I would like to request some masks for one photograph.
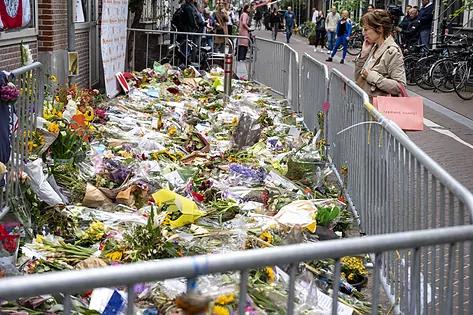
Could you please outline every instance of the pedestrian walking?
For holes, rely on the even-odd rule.
[[[327,33],[325,27],[325,19],[323,11],[320,11],[316,21],[316,35],[314,51],[317,52],[317,48],[320,43],[320,51],[322,52],[325,46],[325,38]]]
[[[420,37],[419,44],[427,46],[430,44],[430,38],[432,30],[433,13],[434,7],[429,0],[422,0],[422,7],[419,12],[419,23],[420,21],[419,32]]]
[[[378,9],[365,14],[362,18],[363,31],[365,40],[361,52],[355,60],[355,79],[357,83],[370,97],[390,95],[400,95],[401,91],[399,84],[406,85],[406,78],[402,52],[398,45],[395,42],[391,34],[393,25],[391,17],[387,11]]]
[[[348,18],[349,12],[345,9],[342,13],[342,17],[337,24],[336,30],[337,38],[335,45],[332,50],[330,57],[325,61],[331,62],[337,51],[342,44],[343,47],[342,59],[339,63],[344,64],[347,53],[348,47],[348,41],[351,34],[352,26],[351,20]]]
[[[295,18],[294,12],[293,12],[291,7],[289,6],[284,16],[285,27],[286,33],[286,39],[287,43],[289,43],[291,38],[294,26],[294,22]]]
[[[331,11],[327,16],[326,19],[325,24],[326,22],[325,28],[327,32],[328,48],[328,52],[329,54],[332,50],[335,42],[336,30],[337,26],[340,19],[340,15],[337,12],[336,6],[332,6]]]
[[[272,39],[275,40],[277,39],[277,34],[279,29],[280,21],[280,16],[278,11],[276,7],[274,7],[270,17],[270,21],[272,30]]]

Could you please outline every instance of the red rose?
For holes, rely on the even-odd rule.
[[[17,247],[17,245],[16,236],[7,236],[3,241],[3,245],[4,249],[11,253],[14,253]]]

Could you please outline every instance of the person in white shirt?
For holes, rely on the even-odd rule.
[[[328,13],[325,21],[325,27],[327,32],[328,48],[328,53],[331,53],[335,43],[335,40],[337,25],[340,19],[340,15],[341,14],[337,13],[337,8],[334,6],[332,6],[331,11],[332,12]]]
[[[319,15],[319,10],[318,12],[317,8],[313,8],[312,21],[312,23],[316,24],[317,23],[317,19]]]

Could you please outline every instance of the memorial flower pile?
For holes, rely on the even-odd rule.
[[[274,96],[265,86],[234,80],[232,97],[226,102],[223,97],[221,71],[201,73],[192,69],[182,71],[163,65],[155,64],[154,68],[125,75],[132,87],[128,95],[105,101],[96,90],[83,90],[75,86],[64,88],[53,87],[44,107],[43,129],[39,129],[45,140],[44,150],[27,161],[26,200],[31,210],[31,224],[24,227],[34,239],[25,239],[18,258],[18,272],[26,274],[65,270],[82,269],[185,256],[222,253],[338,238],[351,229],[351,218],[344,203],[340,202],[340,189],[329,179],[330,169],[324,157],[321,135],[310,132],[300,122],[284,100]],[[238,309],[239,272],[198,277],[193,295],[186,293],[185,279],[142,284],[134,302],[137,310],[163,314],[188,313],[193,308],[211,314],[234,314]],[[245,309],[248,314],[283,314],[286,305],[288,270],[280,266],[266,266],[251,271]],[[312,277],[298,277],[296,288],[296,311],[300,314],[320,314],[328,309],[309,295],[316,291],[319,297],[329,298],[330,289],[317,280],[323,271],[334,267],[330,262],[319,266],[312,262],[299,265],[298,271]],[[104,291],[94,290],[87,295],[77,295],[74,306],[78,314],[91,308],[90,298]],[[38,313],[52,311],[61,301],[42,300],[32,308]],[[340,297],[347,311],[364,310],[351,302],[353,294]],[[0,307],[19,311],[26,306],[11,301]],[[124,288],[109,288],[125,296]],[[361,266],[347,261],[346,268]],[[355,297],[364,306],[362,295]]]

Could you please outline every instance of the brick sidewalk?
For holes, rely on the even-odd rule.
[[[411,132],[407,134],[415,143],[454,177],[464,185],[471,191],[473,191],[473,149],[466,145],[448,136],[426,127],[424,131],[420,132]],[[473,125],[473,101],[463,101],[454,94],[441,94],[430,91],[424,91],[417,87],[409,88],[409,90],[415,93],[465,117],[465,121],[471,126]],[[473,129],[451,118],[453,114],[435,111],[429,107],[424,106],[424,117],[429,120],[441,126],[440,129],[452,132],[462,140],[473,145]],[[328,54],[320,52],[314,52],[313,47],[308,45],[307,39],[297,36],[293,36],[289,45],[300,54],[307,53],[319,61],[324,62],[324,64]],[[352,61],[354,57],[348,55],[346,64],[339,64],[340,57],[338,54],[332,63],[326,63],[329,68],[335,68],[341,72],[349,78],[353,78],[354,66]],[[256,31],[255,35],[267,39],[271,39],[271,33],[264,31]],[[279,32],[278,37],[278,41],[285,41],[285,35]]]

